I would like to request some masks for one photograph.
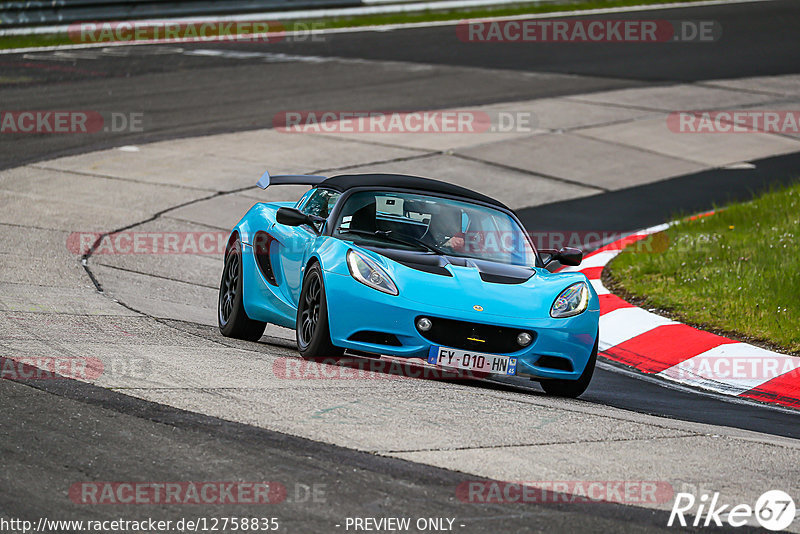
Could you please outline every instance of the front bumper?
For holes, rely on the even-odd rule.
[[[536,333],[531,345],[514,352],[504,354],[517,358],[517,374],[534,378],[577,379],[583,371],[590,357],[598,332],[599,312],[591,309],[575,317],[558,319],[550,318],[518,318],[489,314],[471,309],[461,311],[432,304],[423,304],[403,298],[402,294],[394,296],[379,292],[356,281],[349,275],[325,272],[325,283],[331,339],[334,345],[350,349],[402,357],[427,359],[430,348],[434,344],[418,332],[415,326],[416,319],[422,315],[433,319],[440,318],[506,327]],[[394,335],[400,345],[370,343],[351,339],[354,335],[366,331]],[[571,363],[571,371],[552,368],[541,364],[545,356],[565,359]]]

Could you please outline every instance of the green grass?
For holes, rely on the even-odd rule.
[[[0,49],[38,47],[51,46],[67,44],[74,44],[69,39],[66,34],[44,34],[42,35],[34,35],[4,36],[0,37]]]
[[[568,1],[543,4],[521,4],[497,8],[488,8],[465,10],[427,11],[417,13],[376,15],[316,20],[286,21],[282,22],[287,31],[293,28],[306,29],[313,23],[315,29],[352,27],[436,21],[521,15],[526,14],[548,13],[567,10],[584,10],[602,8],[674,3],[692,3],[700,0],[599,0],[576,2]],[[77,44],[65,33],[16,36],[0,36],[0,49],[40,47],[69,44]]]
[[[741,339],[762,342],[789,352],[800,353],[800,182],[790,187],[772,191],[750,202],[733,204],[709,217],[683,221],[639,244],[627,248],[610,263],[603,275],[609,286],[640,305],[660,309],[681,321],[730,334]]]

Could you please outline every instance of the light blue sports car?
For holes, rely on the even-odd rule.
[[[577,249],[537,250],[514,213],[500,202],[470,190],[444,182],[411,176],[390,174],[323,176],[271,176],[266,172],[257,185],[301,184],[313,186],[297,203],[256,203],[233,229],[227,244],[219,295],[218,322],[223,336],[258,341],[268,322],[295,329],[298,349],[304,358],[340,357],[345,350],[422,359],[437,366],[483,373],[530,377],[551,394],[574,397],[584,392],[592,377],[598,348],[599,303],[597,294],[582,272],[551,273],[545,266],[554,260],[566,265],[579,265],[583,253]]]

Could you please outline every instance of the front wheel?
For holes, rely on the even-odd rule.
[[[220,284],[218,304],[218,325],[221,333],[225,336],[244,340],[255,341],[259,340],[263,334],[267,323],[254,320],[249,318],[244,310],[242,276],[243,271],[241,245],[238,238],[228,250],[225,259],[224,268]]]
[[[332,345],[330,337],[327,302],[321,268],[318,263],[314,263],[308,268],[304,278],[298,305],[296,327],[296,338],[299,351],[302,357],[308,359],[341,357],[345,349]]]
[[[551,395],[572,398],[576,398],[585,392],[591,380],[596,364],[598,350],[599,334],[598,335],[590,357],[583,372],[577,380],[562,380],[558,379],[542,380],[540,383],[545,392]]]

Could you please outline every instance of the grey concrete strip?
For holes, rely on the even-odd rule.
[[[133,237],[139,234],[164,236],[175,235],[176,245],[173,253],[153,254],[149,253],[135,254],[124,254],[102,253],[106,249],[101,246],[91,259],[93,264],[181,281],[200,286],[212,286],[216,288],[222,268],[222,254],[227,241],[229,229],[220,229],[173,219],[167,215],[132,228],[129,235]],[[148,252],[143,247],[142,252]]]
[[[255,197],[261,190],[256,188],[248,195],[240,194],[222,195],[178,208],[169,212],[169,218],[177,223],[179,229],[181,223],[192,225],[200,224],[212,228],[230,230],[253,205],[259,201]],[[259,200],[267,202],[272,201],[297,200],[296,188],[292,187],[290,191],[282,191],[280,187],[263,194],[264,199]]]
[[[49,287],[55,286],[88,289],[94,289],[93,283],[87,279],[85,271],[77,260],[71,261],[61,255],[44,255],[40,254],[33,256],[12,254],[0,254],[0,282],[5,283]],[[56,247],[63,247],[66,239],[61,239],[52,244]],[[40,250],[53,250],[44,247]]]
[[[80,288],[68,287],[58,287],[24,284],[0,283],[0,311],[13,313],[28,312],[46,314],[105,315],[118,315],[129,316],[138,314],[119,305],[105,296],[96,292],[87,277],[85,287]]]
[[[0,222],[71,231],[108,231],[154,215],[160,211],[180,203],[208,196],[205,192],[156,184],[131,183],[98,176],[75,175],[68,172],[41,169],[30,166],[0,172],[0,187],[4,209],[0,211]]]
[[[563,97],[532,100],[526,102],[490,105],[485,107],[486,111],[490,113],[504,112],[513,114],[529,112],[535,117],[535,127],[547,131],[571,130],[584,127],[605,125],[638,120],[658,115],[660,112],[610,106]]]
[[[68,251],[67,244],[70,231],[46,230],[24,226],[0,225],[0,263],[0,282],[19,284],[81,288],[93,288],[77,258]]]
[[[533,172],[565,179],[592,187],[611,190],[662,180],[672,176],[687,174],[701,170],[702,165],[667,156],[663,156],[587,138],[570,133],[532,136],[524,139],[460,150],[458,153],[485,161],[509,165],[519,169],[527,169]]]
[[[432,176],[493,196],[512,208],[519,208],[589,195],[597,193],[597,189],[565,183],[528,173],[501,168],[494,165],[476,161],[471,161],[447,155],[440,155],[422,159],[417,159],[395,164],[387,164],[367,165],[351,169],[347,172],[398,172],[422,176]]]
[[[454,110],[445,110],[446,113],[462,113],[470,119],[470,125],[464,128],[465,132],[442,133],[438,132],[410,132],[396,133],[380,131],[380,127],[365,128],[364,131],[351,131],[359,129],[357,125],[351,125],[342,121],[327,121],[325,127],[335,131],[331,133],[322,133],[309,126],[307,132],[288,133],[283,134],[301,140],[308,137],[336,139],[344,139],[360,143],[367,143],[379,146],[393,146],[430,152],[440,152],[490,142],[501,142],[526,136],[536,132],[536,127],[525,121],[524,131],[491,131],[491,128],[499,128],[495,116],[489,117],[496,120],[492,124],[485,122],[476,122],[485,118],[475,112],[486,112],[488,108],[482,107]],[[519,113],[529,113],[522,109]],[[525,118],[534,116],[525,114]],[[511,118],[507,124],[511,125]],[[507,111],[511,114],[517,112]],[[490,129],[484,132],[484,128]]]
[[[133,314],[105,316],[81,314],[43,314],[32,312],[18,312],[14,314],[0,314],[0,338],[6,342],[37,340],[41,341],[56,340],[60,343],[78,346],[82,344],[100,347],[104,345],[115,346],[131,346],[149,342],[172,346],[181,346],[188,349],[210,346],[208,340],[175,328],[170,328],[151,318]],[[36,354],[36,350],[26,350],[24,344],[19,344],[19,354],[31,356]]]
[[[685,133],[671,130],[664,118],[637,121],[630,124],[588,128],[580,131],[580,135],[601,141],[617,143],[623,147],[637,149],[697,163],[705,167],[718,167],[734,163],[759,159],[770,156],[800,151],[800,142],[781,136],[763,133],[728,134],[720,133]]]
[[[736,79],[711,81],[703,84],[712,87],[720,87],[758,93],[764,93],[779,96],[797,96],[800,91],[800,75],[783,75],[785,76],[760,77]]]
[[[101,283],[105,292],[112,298],[117,298],[132,308],[156,317],[188,321],[206,325],[216,325],[217,289],[118,269],[98,265],[92,268]],[[218,273],[212,280],[220,278]]]
[[[371,147],[326,137],[307,142],[299,136],[281,133],[275,130],[257,130],[238,134],[225,134],[182,140],[161,142],[139,147],[137,151],[116,150],[78,155],[47,162],[47,167],[62,170],[89,172],[108,177],[204,189],[209,191],[232,190],[254,185],[253,176],[259,177],[266,169],[276,174],[307,172],[310,168],[336,167],[356,164],[366,160],[388,159],[418,154],[419,151],[387,147],[381,150]]]
[[[753,93],[747,90],[740,90],[736,87],[725,88],[709,87],[704,85],[693,84],[689,85],[672,85],[659,87],[635,88],[601,92],[577,96],[570,98],[576,101],[650,110],[654,111],[658,110],[668,113],[673,111],[715,109],[755,105],[774,99],[773,95]]]
[[[392,145],[425,150],[451,151],[486,144],[501,143],[511,140],[524,138],[533,134],[620,123],[659,115],[656,111],[627,109],[563,98],[548,98],[527,101],[503,103],[476,107],[469,107],[439,111],[454,113],[463,113],[475,120],[474,124],[470,121],[471,128],[462,133],[416,132],[401,133],[376,131],[357,131],[345,133],[357,129],[354,125],[344,122],[331,121],[325,124],[332,132],[316,135]],[[304,135],[296,132],[295,137]]]
[[[800,139],[800,124],[796,117],[800,116],[800,87],[791,96],[787,96],[779,100],[759,105],[749,107],[747,111],[775,112],[779,113],[776,125],[771,127],[770,134],[781,136],[793,139]],[[760,115],[758,124],[763,132],[764,127],[765,115]]]

